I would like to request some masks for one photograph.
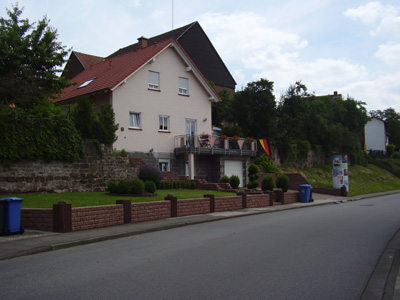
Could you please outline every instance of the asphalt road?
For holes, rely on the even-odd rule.
[[[183,227],[84,246],[24,257],[0,262],[0,299],[299,299],[359,299],[380,256],[389,241],[400,227],[400,203],[397,194],[366,200],[244,217]]]

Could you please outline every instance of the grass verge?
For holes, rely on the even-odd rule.
[[[16,197],[23,198],[22,208],[52,208],[54,203],[55,204],[62,200],[71,203],[73,207],[79,207],[115,204],[117,199],[129,199],[133,202],[140,202],[157,201],[164,200],[165,195],[172,194],[179,199],[202,198],[204,194],[212,193],[217,197],[234,195],[236,194],[216,191],[194,190],[175,189],[171,190],[156,190],[157,195],[153,197],[132,197],[119,195],[117,196],[109,194],[105,192],[91,192],[69,193],[32,193],[12,195],[2,195],[1,198],[10,197]]]

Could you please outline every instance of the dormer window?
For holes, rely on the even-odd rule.
[[[92,82],[97,78],[92,78],[88,80],[87,80],[81,84],[78,88],[78,89],[81,88],[88,86],[91,82]]]
[[[149,81],[148,88],[154,90],[160,90],[160,74],[159,72],[149,71]]]

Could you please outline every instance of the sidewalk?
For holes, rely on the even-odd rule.
[[[313,193],[314,202],[306,203],[299,202],[291,204],[257,208],[250,208],[234,211],[219,212],[182,217],[163,219],[145,222],[127,224],[121,225],[67,233],[56,233],[27,230],[24,235],[11,237],[0,236],[0,261],[39,253],[62,249],[135,235],[151,232],[164,230],[183,226],[257,214],[271,213],[284,210],[305,208],[315,206],[343,203],[349,201],[355,201],[380,196],[400,193],[400,191],[389,192],[352,197],[337,197],[330,195],[326,195]],[[400,277],[398,273],[400,265],[400,230],[393,238],[382,255],[372,275],[364,292],[362,299],[400,299]],[[387,298],[381,298],[384,294],[393,296]]]

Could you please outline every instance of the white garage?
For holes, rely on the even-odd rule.
[[[229,177],[233,175],[237,175],[239,177],[240,181],[239,187],[243,187],[243,163],[242,161],[230,160],[225,160],[224,163],[224,175],[225,175]]]

